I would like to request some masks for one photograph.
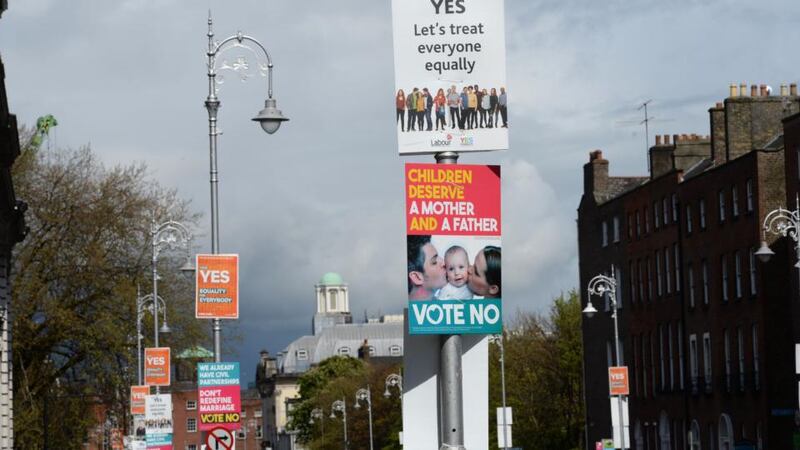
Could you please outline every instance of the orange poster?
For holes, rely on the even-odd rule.
[[[609,367],[609,388],[611,396],[622,396],[629,395],[629,386],[628,369],[625,365],[621,367]]]
[[[145,348],[145,358],[144,381],[147,385],[154,386],[170,386],[170,347],[160,347],[158,348]]]
[[[238,293],[239,285],[238,274],[239,256],[235,254],[202,255],[198,254],[196,258],[196,319],[239,319],[239,304]]]
[[[145,385],[143,386],[131,386],[130,399],[130,411],[131,415],[145,415],[145,396],[150,394],[150,386]]]

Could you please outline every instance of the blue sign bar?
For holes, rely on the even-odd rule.
[[[497,298],[485,299],[463,300],[441,300],[409,301],[409,334],[500,334],[502,330],[502,300]]]

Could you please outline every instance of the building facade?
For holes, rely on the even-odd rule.
[[[710,135],[658,136],[649,151],[651,172],[645,177],[612,177],[601,151],[592,152],[584,170],[584,193],[578,211],[580,281],[583,288],[594,275],[614,273],[617,285],[622,355],[630,375],[630,449],[677,449],[792,448],[796,431],[797,389],[794,375],[795,307],[789,287],[797,279],[787,239],[768,238],[777,255],[766,265],[757,261],[763,219],[770,211],[787,203],[789,154],[783,147],[800,106],[795,85],[781,87],[780,95],[773,95],[763,86],[731,86],[729,97],[709,110]],[[608,313],[583,320],[587,445],[612,436],[607,369],[614,359],[613,328]],[[598,310],[608,310],[607,300]]]

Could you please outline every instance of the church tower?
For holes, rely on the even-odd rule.
[[[312,331],[315,336],[323,329],[339,324],[347,324],[352,323],[352,317],[349,307],[349,298],[348,287],[339,274],[331,272],[325,274],[315,286],[316,292],[316,302],[317,308],[312,323]]]

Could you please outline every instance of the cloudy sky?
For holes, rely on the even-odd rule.
[[[107,164],[147,162],[154,180],[177,189],[205,214],[198,246],[210,250],[207,115],[203,105],[207,90],[205,56],[208,9],[212,10],[218,39],[242,31],[264,42],[275,62],[275,98],[290,121],[271,137],[249,120],[263,105],[266,89],[260,78],[241,83],[229,75],[220,90],[221,251],[242,254],[242,305],[238,354],[225,357],[242,361],[244,374],[251,374],[261,347],[275,353],[301,334],[308,334],[314,309],[314,285],[326,271],[339,272],[349,284],[354,317],[400,312],[406,295],[404,265],[403,162],[432,162],[432,156],[399,157],[396,152],[393,112],[385,106],[394,94],[390,0],[225,1],[193,0],[12,0],[0,23],[0,41],[11,108],[22,123],[33,124],[38,116],[52,113],[59,121],[53,140],[57,146],[76,147],[89,143]],[[503,152],[462,156],[459,162],[503,164],[504,298],[507,319],[518,310],[540,311],[560,292],[577,287],[576,210],[582,190],[582,170],[591,149],[603,149],[615,175],[638,175],[646,172],[644,129],[620,122],[642,119],[638,105],[651,98],[652,134],[708,133],[707,108],[726,97],[730,82],[764,83],[774,86],[799,80],[795,43],[800,42],[800,2],[792,1],[506,0],[507,58],[512,148]]]

